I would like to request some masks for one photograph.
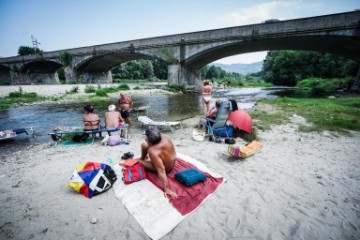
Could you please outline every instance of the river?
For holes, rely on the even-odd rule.
[[[28,128],[33,127],[36,132],[36,138],[33,139],[25,134],[20,134],[14,139],[0,141],[0,151],[10,146],[27,146],[31,144],[38,144],[47,143],[51,140],[47,133],[52,131],[54,127],[59,126],[77,127],[82,126],[83,104],[70,103],[72,104],[38,104],[27,106],[21,106],[4,109],[0,109],[0,130],[14,129],[19,128]],[[151,106],[148,110],[148,116],[154,120],[163,121],[179,121],[199,115],[201,111],[200,95],[196,93],[191,94],[177,95],[162,95],[140,96],[132,97],[134,104],[134,108],[147,105]],[[236,99],[240,108],[247,109],[252,108],[257,100],[265,98],[276,98],[280,95],[293,95],[294,88],[236,88],[234,89],[223,89],[213,91],[213,99],[221,98]],[[95,112],[102,117],[108,105],[114,103],[117,99],[112,99],[107,102],[94,104]],[[132,113],[133,125],[132,131],[136,129],[140,129],[140,125],[136,119],[136,113]]]

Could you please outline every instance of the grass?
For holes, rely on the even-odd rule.
[[[312,125],[301,125],[298,130],[305,132],[315,132],[330,131],[344,134],[348,134],[351,131],[360,131],[360,98],[349,98],[327,99],[314,99],[308,98],[304,99],[290,98],[283,98],[270,100],[268,99],[259,101],[279,107],[282,111],[271,113],[256,111],[251,113],[252,118],[258,121],[258,125],[265,129],[275,124],[281,124],[286,123],[291,115],[296,114],[305,118]]]
[[[4,98],[0,99],[0,108],[6,108],[10,107],[15,104],[22,104],[36,102],[48,100],[46,97],[38,96],[35,92],[25,93],[20,90],[21,91],[15,92],[10,92],[8,96]]]

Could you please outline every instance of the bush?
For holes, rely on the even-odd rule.
[[[95,93],[96,91],[95,87],[90,85],[88,85],[86,86],[84,91],[86,92],[84,93]]]
[[[97,97],[98,96],[107,96],[107,92],[106,89],[102,88],[104,89],[97,89],[95,93]]]
[[[137,86],[132,89],[134,90],[140,90],[142,89],[138,86]]]
[[[79,92],[79,87],[77,86],[72,87],[69,91],[66,91],[66,94],[74,94]]]
[[[180,91],[185,92],[185,87],[184,85],[172,84],[173,85],[169,85],[168,90],[171,92],[176,92]]]
[[[347,85],[351,80],[350,78],[338,79],[334,79],[314,78],[310,78],[300,81],[297,85],[298,87],[305,91],[311,92],[314,94],[319,94],[330,93],[336,91],[336,89],[344,85],[348,86]]]
[[[122,84],[118,86],[117,89],[120,90],[130,90],[130,87],[126,84]]]
[[[9,95],[10,98],[18,98],[22,96],[22,93],[20,92],[10,92]]]

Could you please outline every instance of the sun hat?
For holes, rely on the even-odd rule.
[[[116,107],[114,106],[116,105],[111,104],[113,105],[109,105],[108,110],[110,111],[114,111]]]

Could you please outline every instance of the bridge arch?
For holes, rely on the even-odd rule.
[[[210,63],[223,58],[235,55],[253,52],[276,50],[294,50],[313,51],[325,53],[329,53],[351,59],[360,62],[360,57],[351,47],[358,43],[359,39],[355,39],[341,36],[333,36],[329,35],[327,36],[307,36],[292,38],[255,39],[251,40],[228,43],[209,48],[195,54],[189,57],[182,62],[183,66],[186,67],[190,66],[194,68],[200,68]]]
[[[24,64],[19,68],[19,72],[22,73],[41,73],[48,74],[55,73],[57,69],[58,69],[63,66],[63,65],[55,61],[47,60],[38,60],[36,61],[32,61]]]
[[[157,56],[140,53],[125,53],[112,53],[101,55],[91,56],[84,59],[76,63],[74,67],[76,71],[80,74],[84,73],[101,72],[106,72],[110,70],[114,67],[126,62],[143,59],[152,59],[157,58]]]

